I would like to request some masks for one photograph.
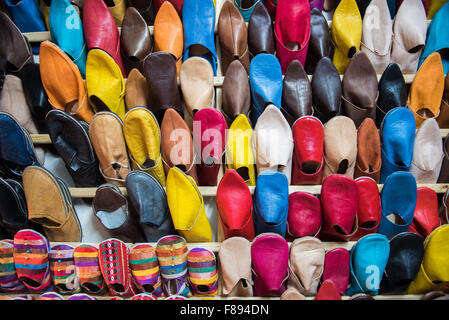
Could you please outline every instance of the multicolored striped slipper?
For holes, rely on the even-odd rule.
[[[64,297],[59,294],[55,292],[48,292],[43,294],[37,299],[40,300],[64,300]]]
[[[74,251],[74,247],[64,244],[52,246],[49,255],[50,269],[50,273],[56,288],[60,293],[65,294],[75,294],[81,290],[79,280],[75,270],[74,257],[73,255]]]
[[[105,288],[104,280],[102,276],[99,264],[98,248],[92,245],[88,244],[79,244],[74,250],[73,254],[76,273],[79,279],[82,290],[90,294],[98,294],[103,292]]]
[[[132,297],[131,300],[157,300],[157,297],[155,295],[147,293],[140,293],[142,294],[138,294]]]
[[[68,297],[67,300],[97,300],[96,298],[91,296],[87,294],[81,293],[77,293],[79,294],[75,294]]]
[[[185,239],[176,235],[171,235],[160,238],[157,244],[156,250],[160,268],[164,292],[166,296],[179,295],[187,297],[192,295],[188,286],[187,260],[188,248]]]
[[[17,276],[14,264],[14,260],[13,256],[14,250],[14,246],[12,241],[4,241],[0,241],[0,291],[10,293],[18,293],[25,292],[26,290],[25,286],[20,282]]]
[[[203,248],[194,248],[189,251],[187,258],[188,262],[189,279],[194,296],[213,296],[217,295],[218,281],[218,277],[215,254],[210,250]]]
[[[172,295],[168,297],[164,300],[190,300],[187,297],[178,295]]]
[[[34,297],[31,295],[26,294],[26,295],[17,296],[12,299],[14,300],[34,300]]]
[[[117,296],[112,296],[114,297],[110,297],[106,300],[126,300],[124,298]]]
[[[140,292],[150,293],[158,297],[163,296],[162,283],[159,271],[159,267],[156,249],[149,244],[137,244],[131,248],[129,257],[130,259],[130,268],[136,284]]]
[[[111,295],[125,297],[131,297],[138,293],[136,288],[133,281],[129,263],[129,251],[126,245],[123,241],[116,239],[108,239],[99,244],[99,252],[100,270]]]
[[[24,229],[17,232],[14,237],[14,255],[13,253],[15,267],[18,278],[32,293],[39,293],[52,290],[53,286],[50,274],[48,255],[50,249],[50,245],[47,239],[39,233],[30,229]]]

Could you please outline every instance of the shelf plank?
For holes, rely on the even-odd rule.
[[[321,185],[289,185],[289,194],[296,192],[306,192],[311,193],[317,195],[321,193]],[[70,193],[73,198],[93,198],[95,194],[97,188],[92,187],[90,188],[69,188]],[[418,184],[417,187],[427,187],[435,191],[436,193],[443,194],[449,189],[449,184]],[[199,190],[203,197],[216,197],[217,187],[203,186],[198,186]],[[127,196],[126,188],[122,186],[120,189],[123,195]],[[254,193],[255,187],[250,185],[249,189],[252,194]],[[378,184],[379,191],[382,191],[383,186],[382,184]]]

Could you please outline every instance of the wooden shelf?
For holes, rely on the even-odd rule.
[[[90,188],[69,188],[70,193],[73,198],[93,198],[97,189],[98,188],[92,187]],[[305,185],[301,186],[293,185],[289,185],[289,194],[300,191],[302,192],[306,192],[317,195],[321,194],[321,185]],[[433,190],[439,194],[444,194],[449,188],[449,184],[418,184],[417,187],[427,187]],[[216,197],[217,187],[199,186],[199,190],[203,197]],[[120,189],[123,195],[127,196],[126,188],[122,186]],[[255,186],[250,186],[249,189],[252,194],[254,193]],[[379,191],[381,191],[383,187],[383,184],[378,184]]]

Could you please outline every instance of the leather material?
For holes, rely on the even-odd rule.
[[[439,126],[441,127],[439,128],[449,128],[449,77],[446,73],[445,79],[445,83],[444,88],[443,95],[440,107],[440,111],[438,117],[436,118]]]
[[[358,219],[357,215],[358,209],[358,189],[355,181],[351,178],[337,174],[328,177],[323,180],[321,194],[320,198],[324,221],[322,231],[320,235],[320,239],[329,238],[339,241],[348,241],[357,232],[358,226]]]
[[[322,174],[324,163],[324,131],[322,123],[316,118],[312,116],[305,116],[298,119],[294,124],[292,128],[292,132],[294,143],[294,147],[292,165],[291,185],[301,185],[312,184],[317,185],[321,184],[322,178]]]
[[[403,2],[397,11],[393,26],[393,36],[391,56],[391,62],[397,63],[403,73],[415,73],[417,69],[419,58],[424,47],[426,39],[427,21],[425,10],[421,0],[412,0]]]
[[[55,0],[51,2],[49,14],[49,28],[52,41],[71,58],[78,68],[82,76],[85,77],[86,71],[87,47],[85,43],[81,18],[73,5],[67,0]]]
[[[257,2],[251,15],[248,22],[248,46],[250,54],[251,59],[260,53],[275,54],[275,47],[274,32],[272,23],[272,19],[264,4],[261,2]]]
[[[439,214],[438,200],[437,195],[435,191],[427,187],[419,187],[417,190],[417,200],[415,209],[413,219],[408,231],[417,234],[423,238],[426,238],[431,232],[442,224]]]
[[[383,73],[390,62],[391,47],[393,34],[393,24],[391,16],[394,16],[395,12],[390,15],[389,4],[384,0],[371,0],[366,9],[366,14],[363,18],[363,22],[361,43],[361,51],[365,53],[369,59],[376,73]],[[388,2],[396,2],[394,0]]]
[[[449,225],[443,225],[434,230],[424,241],[424,256],[420,267],[418,273],[408,288],[407,294],[423,294],[431,291],[446,290],[447,282],[449,281],[449,277],[447,265],[447,256],[448,248],[447,237],[449,234]]]
[[[236,237],[242,237],[250,241],[252,241],[255,235],[253,216],[253,202],[251,193],[245,182],[235,170],[228,169],[221,179],[217,189],[216,205],[220,216],[221,226],[222,224],[225,239]]]
[[[306,300],[306,297],[303,295],[296,289],[292,287],[290,287],[285,290],[280,297],[280,300]]]
[[[322,57],[327,57],[331,58],[333,55],[333,45],[331,39],[331,35],[328,23],[321,11],[316,8],[311,8],[311,30],[309,44],[307,52],[307,56],[306,60],[305,69],[308,74],[313,74],[318,63]]]
[[[431,20],[433,19],[435,15],[447,1],[445,0],[432,0],[426,7],[427,17],[430,21]]]
[[[378,94],[378,87],[376,71],[373,67],[368,57],[362,50],[354,54],[344,74],[342,82],[342,89],[343,93],[342,97],[343,103],[343,113],[354,121],[356,127],[358,128],[364,119],[369,117],[375,120],[376,112],[376,101]]]
[[[48,241],[63,242],[80,242],[82,238],[82,229],[77,214],[73,205],[71,196],[68,188],[64,182],[42,167],[33,165],[26,168],[23,173],[23,186],[28,209],[28,219],[43,226]],[[46,189],[45,193],[39,192]]]
[[[92,146],[89,136],[89,127],[84,125],[73,117],[61,110],[50,110],[46,117],[46,122],[51,141],[58,154],[63,159],[66,168],[70,174],[77,187],[95,187],[105,182],[99,171],[99,163]]]
[[[4,2],[7,7],[8,11],[12,18],[15,24],[20,30],[22,33],[33,32],[47,31],[44,20],[40,12],[36,1],[30,0],[23,0],[18,2],[11,0],[4,0]]]
[[[382,216],[378,227],[377,232],[386,236],[390,239],[397,234],[408,230],[410,225],[412,222],[417,201],[417,187],[415,178],[408,172],[394,172],[386,179],[381,193],[382,211]]]
[[[111,0],[107,2],[108,8],[110,11],[118,27],[122,27],[122,24],[125,16],[126,8],[126,1],[124,0]]]
[[[10,115],[6,113],[0,112],[0,126],[3,130],[0,130],[0,163],[3,171],[6,176],[20,180],[24,169],[31,165],[41,165],[36,154],[30,137],[27,131]]]
[[[360,44],[362,36],[362,19],[355,0],[341,0],[334,12],[332,22],[331,32],[332,40],[335,46],[335,51],[333,57],[333,63],[340,74],[344,73],[353,55],[360,50]]]
[[[325,280],[321,285],[314,300],[341,300],[341,296],[335,284],[330,280]]]
[[[178,112],[183,117],[182,105],[180,93],[178,88],[177,79],[176,63],[170,54],[163,52],[154,52],[145,60],[144,71],[145,78],[146,76],[149,95],[150,110],[155,114],[159,122],[161,122],[165,110],[172,108]]]
[[[230,1],[225,1],[221,9],[218,19],[217,28],[221,54],[221,70],[223,74],[225,74],[230,63],[234,60],[240,60],[248,73],[250,60],[248,46],[248,31],[244,19],[234,4]]]
[[[173,166],[168,173],[167,178],[167,200],[174,226],[181,236],[185,238],[189,242],[212,242],[212,231],[210,223],[206,215],[203,198],[194,180],[177,168]]]
[[[327,57],[323,57],[319,61],[314,72],[311,83],[312,87],[313,106],[314,114],[317,117],[325,124],[330,119],[342,113],[341,99],[342,93],[342,85],[340,77],[331,59]]]
[[[293,238],[299,238],[309,236],[313,237],[318,235],[321,229],[322,223],[321,205],[319,199],[312,194],[305,192],[298,192],[300,191],[289,194],[288,199],[288,205],[287,228],[287,235]]]
[[[237,60],[230,63],[227,70],[223,81],[222,92],[222,112],[229,126],[233,122],[238,115],[241,114],[248,116],[251,104],[251,95],[249,83],[248,74],[241,62]]]
[[[288,183],[287,179],[283,173],[271,171],[266,171],[259,175],[256,183],[256,187],[254,193],[254,219],[256,236],[267,232],[276,233],[285,238],[288,212]]]
[[[215,94],[213,70],[207,60],[200,57],[191,57],[182,64],[179,76],[181,90],[185,104],[185,106],[190,116],[193,117],[197,111],[206,108],[214,108]]]
[[[259,175],[265,171],[276,171],[284,173],[287,178],[289,185],[291,180],[293,148],[293,138],[291,129],[289,125],[278,108],[272,105],[268,105],[260,117],[254,129],[252,141],[252,147],[256,162],[256,167]]]
[[[9,114],[15,118],[22,127],[26,129],[28,133],[33,134],[38,134],[38,130],[32,118],[31,114],[30,109],[27,104],[24,93],[21,79],[11,74],[7,74],[4,79],[3,87],[0,93],[0,112],[4,112]],[[43,150],[40,150],[40,158],[42,162],[44,158],[43,155]]]
[[[223,241],[220,246],[218,253],[220,264],[220,269],[222,273],[221,278],[223,281],[223,287],[222,289],[223,295],[231,297],[234,296],[241,296],[253,297],[253,284],[251,270],[251,244],[246,238],[234,236]]]
[[[25,36],[24,37],[19,29],[5,12],[0,12],[0,28],[2,31],[2,36],[0,42],[0,58],[4,60],[5,66],[2,71],[17,72],[21,70],[24,65],[33,61],[33,53],[29,42]]]
[[[349,265],[350,259],[350,253],[347,249],[343,248],[336,248],[326,252],[324,262],[324,268],[322,276],[322,281],[332,281],[335,285],[338,291],[342,295],[344,295],[348,286],[350,278],[350,269]]]
[[[428,56],[417,72],[413,81],[410,87],[407,103],[408,108],[413,112],[416,120],[416,127],[419,128],[423,121],[430,118],[437,118],[439,114],[441,102],[444,90],[444,73],[441,56],[437,51]]]
[[[439,176],[437,182],[438,183],[445,183],[449,182],[449,158],[448,154],[449,146],[449,140],[448,136],[446,136],[443,141],[443,160]]]
[[[418,184],[435,184],[439,177],[444,155],[443,152],[443,146],[439,127],[435,119],[430,118],[424,121],[416,133],[414,146],[412,163],[410,167],[410,171],[414,176]]]
[[[292,60],[285,73],[283,81],[282,101],[281,110],[284,116],[291,126],[300,117],[313,114],[312,105],[312,89],[310,81],[301,63],[297,60]]]
[[[113,236],[123,241],[137,242],[141,242],[145,241],[136,219],[136,218],[129,209],[128,200],[121,192],[119,188],[113,184],[107,183],[99,186],[96,190],[92,203],[92,210],[96,217],[105,229],[109,231]]]
[[[289,247],[285,239],[277,234],[269,233],[265,233],[258,236],[252,241],[251,248],[252,269],[254,284],[253,290],[254,292],[254,296],[266,297],[271,296],[280,296],[286,289],[286,283],[289,273],[288,269],[289,261]]]
[[[368,234],[376,233],[381,217],[381,200],[379,190],[376,181],[368,177],[360,177],[355,180],[358,192],[358,209],[357,213],[358,227],[357,233],[350,239],[355,241]]]
[[[194,0],[184,0],[184,3],[182,11],[182,18],[184,30],[184,48],[183,61],[184,61],[193,56],[201,56],[207,60],[208,60],[212,67],[215,76],[216,75],[217,65],[217,57],[214,39],[215,17],[215,7],[212,0],[208,0],[201,2]]]
[[[94,115],[90,124],[89,134],[95,153],[98,156],[100,173],[102,174],[106,181],[121,187],[125,186],[125,179],[130,170],[131,170],[127,152],[125,139],[123,135],[123,124],[120,118],[112,112],[104,111],[97,113]]]
[[[31,228],[39,232],[41,231],[40,226],[28,220],[28,213],[25,195],[22,184],[12,179],[4,179],[0,178],[0,223],[1,227],[11,235],[16,234],[19,230]]]
[[[128,0],[128,3],[130,7],[135,7],[139,12],[146,22],[148,26],[152,26],[154,23],[156,13],[155,10],[154,5],[154,1],[144,0]]]
[[[404,232],[397,235],[390,240],[390,253],[387,265],[381,282],[380,291],[383,294],[405,294],[409,285],[416,276],[420,267],[424,253],[423,238],[415,234],[407,232]]]
[[[146,22],[135,7],[129,7],[124,14],[120,37],[120,49],[126,72],[128,75],[133,68],[137,68],[141,72],[143,72],[144,61],[153,50],[153,41]]]
[[[127,146],[129,156],[134,170],[139,170],[144,171],[155,177],[164,187],[166,183],[166,178],[163,166],[161,151],[161,131],[156,118],[149,110],[143,107],[136,107],[126,113],[123,123],[123,133]]]
[[[25,65],[22,69],[18,75],[21,80],[23,88],[23,92],[28,106],[30,109],[32,117],[39,131],[43,133],[47,131],[45,121],[45,117],[48,112],[52,109],[48,102],[48,98],[42,83],[40,72],[40,68],[39,64],[31,63]]]
[[[43,85],[47,94],[50,105],[54,108],[64,110],[74,116],[89,123],[94,113],[88,103],[86,86],[84,83],[78,68],[65,53],[54,44],[49,41],[43,41],[40,46],[40,53],[39,58],[40,72]]]
[[[169,2],[173,5],[177,12],[179,16],[182,16],[182,9],[184,0],[153,0],[151,1],[153,4],[156,12],[157,14],[160,10],[160,9],[164,3],[165,2]]]
[[[319,239],[311,237],[303,237],[293,241],[290,247],[289,268],[289,272],[288,287],[292,287],[298,290],[302,294],[306,296],[315,296],[317,293],[317,289],[324,269],[325,251],[322,243]]]
[[[276,55],[280,62],[283,75],[285,73],[291,61],[295,60],[295,59],[300,61],[302,65],[305,65],[311,31],[310,10],[309,0],[293,0],[287,1],[283,0],[279,0],[276,12],[276,17],[274,25],[274,30],[276,42]]]
[[[394,63],[390,63],[382,74],[378,84],[378,92],[376,116],[376,123],[377,127],[381,126],[382,121],[387,113],[392,109],[396,107],[405,107],[407,102],[408,89],[404,77],[398,64]]]
[[[385,182],[388,176],[394,172],[399,171],[409,171],[412,161],[415,136],[415,130],[416,126],[413,114],[410,110],[404,107],[398,107],[389,111],[382,121],[380,131],[381,141],[382,163],[380,181],[381,185]]]
[[[353,122],[350,118],[343,116],[336,116],[324,124],[324,160],[323,179],[333,174],[341,174],[351,178],[353,178],[357,156],[357,130]]]
[[[125,111],[129,111],[131,109],[135,107],[149,107],[147,87],[147,81],[141,72],[137,69],[132,69],[129,73],[128,77],[125,84]]]
[[[351,274],[350,285],[346,292],[346,295],[353,295],[359,293],[368,293],[372,295],[377,295],[379,291],[381,279],[387,264],[390,252],[390,244],[387,238],[381,234],[369,234],[360,239],[351,250],[350,263],[350,270]]]
[[[164,117],[160,126],[161,130],[161,149],[162,159],[164,166],[165,174],[167,175],[172,167],[177,167],[192,178],[196,184],[198,180],[193,140],[189,128],[186,123],[176,111],[170,108],[165,111]]]
[[[167,197],[162,185],[155,177],[145,172],[139,171],[131,171],[126,178],[126,188],[130,206],[134,209],[137,215],[140,226],[145,236],[146,241],[151,242],[157,242],[161,237],[176,233],[171,217],[167,201]]]
[[[249,77],[252,101],[250,118],[254,127],[258,119],[265,109],[267,105],[272,104],[279,108],[281,107],[283,86],[282,71],[278,60],[274,55],[262,53],[252,59],[250,64]]]
[[[375,124],[371,118],[366,118],[359,127],[357,131],[357,159],[354,174],[354,178],[365,176],[371,177],[377,184],[380,179],[380,173],[382,161],[381,156],[381,149],[380,136]]]
[[[244,19],[245,23],[249,21],[253,11],[254,11],[260,0],[252,0],[248,1],[240,0],[233,0],[233,3],[240,13]]]
[[[88,55],[86,69],[86,85],[89,102],[95,112],[104,111],[110,111],[114,113],[122,120],[123,120],[125,113],[125,103],[124,99],[125,93],[125,81],[119,68],[119,67],[107,52],[97,49],[90,49]]]
[[[447,74],[449,70],[449,60],[447,55],[447,51],[449,48],[449,37],[445,31],[443,33],[449,13],[449,4],[446,3],[437,11],[428,27],[427,34],[426,43],[421,55],[418,68],[420,67],[429,55],[435,52],[439,52],[443,55],[441,56],[444,70],[444,74]]]
[[[323,9],[325,0],[309,0],[309,3],[311,10],[316,9],[320,11],[320,13]]]
[[[276,15],[277,5],[278,1],[274,0],[262,0],[264,5],[266,6],[267,10],[269,13],[272,19],[274,20]]]
[[[122,73],[123,77],[126,77],[126,73],[124,68],[120,51],[120,37],[117,25],[112,15],[105,2],[101,0],[90,0],[85,2],[83,13],[83,27],[88,49],[89,50],[93,48],[104,50],[106,52],[112,57],[119,67]]]
[[[176,67],[178,76],[181,66],[181,61],[183,52],[184,38],[182,21],[175,8],[169,1],[165,1],[157,12],[157,14],[154,23],[154,48],[155,52],[160,51],[170,53],[176,61]]]
[[[224,117],[218,110],[211,108],[207,108],[196,112],[193,119],[194,123],[194,138],[196,146],[200,146],[199,150],[201,153],[201,163],[197,165],[198,177],[199,185],[204,186],[216,186],[218,182],[218,177],[222,162],[222,158],[226,143],[226,131],[228,128]],[[200,131],[196,130],[198,125],[200,125]]]
[[[228,132],[228,138],[225,151],[226,163],[226,169],[234,169],[245,181],[248,186],[256,186],[256,172],[255,163],[252,146],[253,131],[249,122],[246,116],[240,113],[235,119],[230,126]]]

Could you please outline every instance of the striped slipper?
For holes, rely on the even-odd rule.
[[[76,273],[73,254],[75,249],[71,246],[64,244],[52,246],[49,255],[50,269],[50,273],[56,288],[60,293],[65,294],[74,294],[80,291],[80,286],[78,277]]]
[[[123,297],[115,296],[111,297],[110,297],[106,300],[125,300]]]
[[[156,249],[149,244],[137,244],[131,248],[129,257],[130,259],[130,268],[136,284],[140,292],[150,293],[158,297],[163,296],[162,283],[159,271],[158,259],[156,253]]]
[[[142,294],[138,294],[132,297],[131,300],[157,300],[157,297],[155,295],[147,293],[140,293]]]
[[[104,280],[101,273],[99,264],[98,251],[97,247],[89,244],[79,244],[74,250],[73,254],[76,273],[79,279],[82,290],[90,294],[98,294],[103,292],[105,288]]]
[[[20,293],[26,291],[25,287],[19,280],[17,276],[14,264],[14,260],[13,256],[14,250],[13,242],[10,240],[4,240],[0,242],[0,291],[10,293]]]
[[[187,281],[188,276],[187,271],[187,260],[188,248],[185,239],[176,235],[170,235],[160,238],[157,244],[156,250],[160,268],[164,292],[166,296],[177,295],[186,296],[192,296]]]
[[[126,245],[123,241],[116,239],[108,239],[99,244],[99,252],[100,270],[111,295],[125,297],[133,297],[137,292],[133,281],[129,263],[129,251]]]
[[[53,286],[50,274],[48,255],[50,249],[50,245],[47,239],[39,233],[30,229],[24,229],[17,232],[14,237],[14,255],[13,253],[15,267],[18,278],[32,293],[39,293],[52,290]]]
[[[190,300],[187,297],[178,295],[172,295],[168,297],[164,300]]]
[[[97,300],[96,298],[84,293],[77,293],[79,294],[75,294],[68,297],[67,300]]]
[[[48,292],[43,294],[37,299],[40,300],[64,300],[64,297],[59,294],[55,292]]]
[[[189,251],[187,258],[188,262],[189,279],[194,296],[214,296],[217,294],[218,282],[218,277],[215,254],[210,250],[203,248],[194,248]]]

